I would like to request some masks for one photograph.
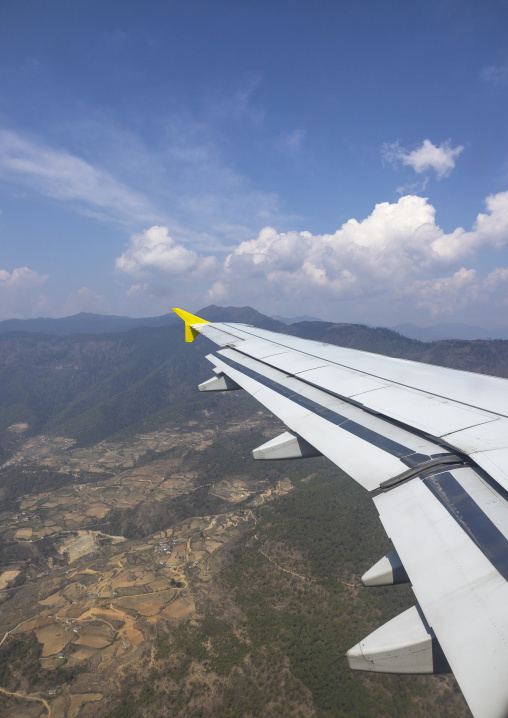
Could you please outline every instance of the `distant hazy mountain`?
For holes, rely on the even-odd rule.
[[[172,312],[161,316],[138,318],[124,316],[104,315],[83,312],[72,316],[60,318],[9,319],[0,322],[0,334],[11,332],[26,332],[60,336],[66,336],[74,334],[103,334],[123,332],[140,327],[162,327],[174,324],[181,320]],[[500,327],[489,328],[459,323],[442,323],[429,327],[422,327],[408,322],[390,328],[403,336],[428,342],[450,339],[475,340],[480,339],[508,339],[508,328]],[[290,318],[278,316],[267,317],[250,307],[221,307],[214,304],[197,311],[198,315],[209,321],[229,321],[246,323],[281,332],[281,325],[290,326],[303,322],[318,322],[322,324],[331,324],[315,317],[304,315]]]
[[[172,312],[163,316],[144,318],[132,318],[125,316],[103,315],[83,312],[72,316],[60,318],[11,319],[0,322],[0,334],[15,331],[32,332],[62,336],[74,334],[94,334],[124,332],[141,326],[158,327],[174,323],[179,320]]]
[[[161,316],[140,318],[133,318],[125,316],[103,315],[83,312],[72,316],[60,318],[12,319],[0,321],[0,334],[11,332],[26,332],[47,334],[57,336],[65,336],[75,334],[96,334],[115,333],[127,331],[140,327],[162,327],[182,321],[172,312]],[[251,307],[221,307],[214,305],[210,305],[196,312],[199,316],[210,321],[229,321],[253,324],[263,328],[277,330],[281,326],[279,321],[261,314]]]
[[[442,323],[428,327],[422,327],[409,323],[401,324],[390,328],[404,336],[422,341],[432,341],[450,339],[475,340],[478,339],[508,339],[508,328],[502,327],[492,327],[488,328],[460,323]]]
[[[296,317],[288,318],[276,315],[272,315],[272,318],[285,324],[290,325],[306,321],[325,321],[323,320],[312,316],[304,315]]]
[[[202,318],[212,322],[218,322],[225,321],[251,324],[261,328],[268,329],[275,331],[281,331],[284,325],[279,321],[273,318],[265,316],[256,310],[250,307],[236,307],[232,306],[226,307],[222,307],[215,305],[210,305],[202,309],[198,310],[197,315]]]
[[[27,320],[21,324],[25,331],[0,332],[0,463],[15,441],[9,427],[19,422],[28,424],[27,436],[43,433],[74,437],[81,445],[90,445],[121,432],[144,431],[168,421],[179,421],[202,406],[195,385],[210,376],[211,370],[204,357],[215,348],[204,336],[190,350],[184,339],[184,326],[180,319],[168,315],[145,320],[84,314],[57,320]],[[197,315],[212,321],[239,322],[331,344],[493,375],[508,377],[508,344],[484,341],[445,341],[423,343],[386,328],[371,328],[361,325],[316,321],[306,321],[288,326],[249,307],[220,307],[212,305],[195,311]],[[217,401],[212,410],[219,412],[233,412],[236,402]],[[158,322],[159,326],[131,326],[145,321]],[[100,328],[96,334],[90,333],[92,321]],[[35,324],[39,332],[26,331]]]

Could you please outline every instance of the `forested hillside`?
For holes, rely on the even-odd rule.
[[[0,439],[4,460],[17,439],[7,428],[17,423],[29,424],[24,436],[52,433],[75,438],[79,445],[87,446],[122,432],[139,430],[191,410],[189,402],[200,401],[195,390],[197,383],[208,377],[209,369],[203,357],[215,347],[202,336],[190,347],[183,340],[183,327],[179,323],[162,327],[140,327],[126,332],[92,335],[60,336],[15,332],[0,335]],[[360,325],[320,322],[304,322],[288,326],[248,308],[209,306],[198,313],[211,321],[239,321],[265,328],[344,346],[456,368],[508,377],[508,341],[462,341],[454,340],[426,343],[404,337],[388,329],[375,329]]]

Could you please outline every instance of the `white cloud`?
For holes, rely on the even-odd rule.
[[[25,266],[14,269],[11,273],[0,268],[0,319],[15,318],[22,318],[36,315],[42,311],[47,298],[39,291],[48,278],[48,275],[41,275]]]
[[[147,278],[158,281],[173,278],[191,279],[211,277],[217,268],[217,261],[215,257],[203,256],[175,241],[168,233],[168,228],[163,226],[153,226],[144,232],[131,236],[130,245],[121,256],[116,259],[116,269],[136,279]],[[140,285],[133,285],[138,289]]]
[[[83,134],[88,138],[87,146],[92,145],[103,166],[110,168],[113,175],[122,179],[127,187],[142,188],[143,194],[151,199],[156,208],[148,221],[144,220],[133,231],[155,224],[167,225],[176,239],[197,249],[227,251],[229,245],[251,236],[261,223],[276,223],[283,217],[277,193],[262,190],[251,182],[238,168],[238,155],[232,151],[230,122],[240,123],[245,131],[245,120],[240,118],[242,102],[239,98],[230,98],[236,110],[229,106],[224,109],[224,115],[206,107],[205,119],[197,120],[183,108],[177,113],[154,122],[158,130],[149,145],[140,137],[101,117],[99,121],[90,121],[70,131],[73,143],[77,143]]]
[[[432,317],[445,316],[451,317],[458,311],[464,309],[473,302],[477,302],[481,296],[481,289],[476,270],[472,269],[461,268],[452,275],[434,279],[416,280],[402,293],[415,304],[416,308],[428,310]]]
[[[463,311],[473,307],[477,310],[482,307],[488,312],[488,323],[492,322],[493,314],[497,314],[501,311],[505,312],[508,305],[508,268],[497,268],[483,278],[479,277],[476,269],[467,269],[463,267],[450,276],[442,277],[430,280],[417,280],[406,290],[406,295],[416,308],[427,310],[432,318],[443,317],[452,317]]]
[[[126,293],[126,296],[131,297],[129,296],[134,296],[140,293],[140,292],[148,290],[148,285],[146,282],[142,283],[138,283],[132,284]]]
[[[212,301],[252,302],[266,307],[284,304],[312,307],[330,305],[335,301],[363,303],[367,316],[384,311],[387,315],[397,306],[410,305],[433,315],[450,314],[474,303],[494,298],[500,303],[508,286],[508,270],[498,269],[482,281],[474,270],[463,267],[463,261],[474,258],[477,252],[488,247],[499,248],[508,244],[508,191],[487,198],[487,212],[479,214],[473,228],[467,232],[461,227],[447,234],[436,223],[434,207],[424,198],[409,195],[401,198],[395,203],[378,203],[370,216],[360,222],[352,218],[333,234],[315,235],[305,231],[281,233],[270,227],[265,227],[255,239],[243,242],[226,258],[220,275],[216,275],[207,298]]]
[[[10,131],[0,130],[0,178],[52,198],[69,202],[91,208],[106,216],[124,221],[133,219],[146,221],[153,220],[155,214],[152,206],[144,196],[130,189],[106,171],[72,154],[54,149]]]
[[[430,170],[434,170],[439,180],[448,175],[455,166],[455,158],[459,156],[465,147],[460,145],[452,149],[450,140],[442,143],[439,147],[435,145],[429,140],[425,139],[420,147],[408,153],[400,146],[398,142],[384,145],[382,151],[384,159],[394,164],[400,161],[403,165],[412,167],[416,173],[420,173]]]
[[[164,298],[176,293],[196,307],[207,302],[242,304],[250,303],[266,311],[294,314],[304,310],[320,315],[342,312],[346,306],[350,319],[394,324],[403,319],[414,319],[414,312],[425,317],[451,316],[484,306],[508,307],[508,268],[499,268],[482,278],[474,268],[478,254],[490,248],[499,249],[508,245],[508,191],[487,197],[485,212],[479,214],[472,228],[468,231],[460,227],[446,234],[436,222],[435,209],[427,199],[414,195],[403,196],[395,203],[384,202],[377,205],[369,216],[362,220],[350,219],[332,234],[315,235],[307,231],[279,232],[268,225],[255,238],[240,242],[222,263],[218,258],[201,254],[178,243],[170,236],[166,227],[156,226],[132,237],[128,248],[116,261],[117,273],[129,276],[132,281],[127,294],[138,306],[149,297]]]

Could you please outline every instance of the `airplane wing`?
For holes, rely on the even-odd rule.
[[[227,322],[210,323],[180,310],[174,310],[185,320],[187,342],[202,334],[221,348],[206,358],[212,363],[215,376],[199,386],[201,391],[245,389],[286,424],[290,430],[252,451],[257,460],[301,458],[323,454],[371,493],[382,523],[395,548],[362,576],[365,586],[386,585],[410,581],[418,603],[373,632],[346,653],[351,669],[397,673],[454,673],[475,718],[506,718],[508,714],[508,380],[378,355]]]

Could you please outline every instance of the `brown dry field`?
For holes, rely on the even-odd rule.
[[[176,499],[194,491],[200,485],[198,472],[185,470],[185,449],[209,446],[213,432],[197,432],[192,424],[185,435],[173,430],[141,435],[130,445],[103,443],[89,449],[74,449],[72,440],[56,437],[36,437],[25,441],[13,462],[20,461],[22,454],[34,463],[73,473],[77,482],[54,491],[20,497],[18,514],[4,515],[0,535],[7,540],[21,544],[40,540],[53,541],[54,552],[36,572],[30,572],[21,562],[0,574],[0,641],[35,638],[41,646],[41,666],[50,689],[54,668],[86,667],[86,672],[69,684],[64,684],[51,699],[51,718],[92,716],[117,689],[127,667],[151,650],[160,626],[164,632],[197,615],[197,594],[221,567],[221,548],[245,526],[254,525],[251,510],[195,517],[167,526],[137,541],[104,533],[99,525],[112,509],[135,507],[140,503],[163,497]],[[214,486],[208,484],[211,496],[217,491],[234,505],[241,496],[263,498],[241,478]],[[156,460],[135,469],[131,464],[148,449],[164,451],[178,444],[179,452]],[[24,701],[20,712],[8,716],[43,716],[47,711],[36,696],[31,702]],[[79,484],[79,472],[97,472],[97,481]],[[26,583],[9,595],[9,586],[22,572]],[[115,469],[115,476],[100,475]]]
[[[45,657],[52,656],[61,652],[70,641],[72,637],[71,631],[66,631],[64,625],[55,623],[38,629],[37,628],[34,632],[39,642],[43,645],[42,652],[42,656]]]
[[[192,597],[184,597],[177,599],[164,608],[163,613],[165,615],[176,619],[185,618],[195,613],[195,605]]]
[[[111,689],[101,672],[120,677],[124,667],[142,655],[138,652],[151,644],[152,628],[149,632],[147,627],[162,623],[169,626],[197,615],[193,582],[204,580],[195,570],[188,579],[186,570],[197,561],[212,575],[219,567],[206,566],[206,561],[220,550],[226,540],[238,532],[237,525],[253,520],[249,517],[224,514],[196,518],[165,529],[141,541],[123,542],[121,552],[112,544],[107,557],[102,558],[95,555],[96,541],[91,532],[80,531],[60,544],[60,552],[67,557],[69,569],[58,570],[41,596],[27,610],[36,617],[21,624],[15,631],[16,637],[35,635],[42,648],[41,667],[48,672],[48,681],[54,668],[87,665],[88,681],[100,689],[94,693],[79,692],[80,700],[70,686],[63,688],[57,699],[52,699],[52,718],[88,715],[87,702],[94,701],[99,705]],[[170,538],[179,541],[171,556],[172,567],[165,566],[168,560],[159,544]],[[122,589],[130,590],[134,595],[120,596]],[[212,536],[210,540],[200,537],[202,525],[204,536]],[[35,715],[38,704],[28,709]],[[164,556],[164,565],[159,564],[160,556]],[[178,582],[179,586],[171,586],[171,580]],[[143,559],[144,565],[138,565],[139,558]],[[41,704],[40,716],[45,712]]]

